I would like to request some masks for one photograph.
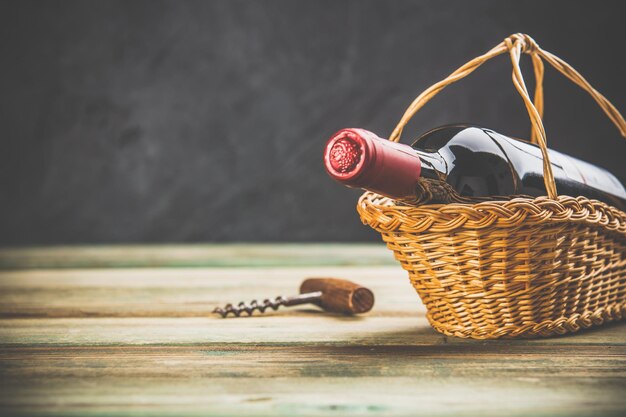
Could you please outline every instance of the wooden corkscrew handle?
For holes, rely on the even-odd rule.
[[[374,304],[374,294],[368,289],[350,281],[334,278],[309,278],[302,282],[300,289],[301,294],[320,292],[319,300],[314,303],[326,311],[330,312],[346,314],[359,314],[367,312],[371,310]]]

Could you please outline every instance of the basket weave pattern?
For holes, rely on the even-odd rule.
[[[548,158],[545,133],[541,119],[543,111],[543,58],[589,93],[626,137],[626,122],[614,107],[570,66],[550,53],[542,51],[528,35],[515,34],[495,48],[458,69],[447,78],[428,89],[413,102],[389,139],[397,142],[406,123],[429,99],[446,86],[464,77],[487,60],[509,51],[513,65],[513,81],[527,108],[532,125],[532,140],[542,148],[547,197],[466,203],[412,205],[367,192],[359,199],[357,209],[363,222],[379,232],[404,269],[408,271],[411,282],[427,308],[428,321],[437,330],[447,335],[482,339],[506,337],[535,337],[568,333],[622,318],[626,310],[626,213],[604,203],[582,197],[558,196]],[[519,67],[520,53],[528,53],[532,56],[537,84],[533,103],[529,97]]]
[[[548,336],[574,331],[621,318],[626,309],[626,214],[603,203],[582,198],[559,197],[557,202],[542,196],[534,200],[516,199],[505,202],[485,202],[474,205],[456,204],[417,207],[396,205],[396,201],[366,192],[359,201],[358,210],[364,222],[381,233],[386,244],[409,275],[411,281],[428,310],[427,319],[436,330],[451,336],[482,338]]]

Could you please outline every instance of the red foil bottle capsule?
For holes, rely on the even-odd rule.
[[[326,170],[331,177],[342,184],[356,188],[364,188],[392,198],[409,198],[414,197],[421,170],[421,161],[414,149],[407,145],[396,143],[381,138],[369,131],[356,128],[342,129],[330,138],[324,150],[324,162]]]

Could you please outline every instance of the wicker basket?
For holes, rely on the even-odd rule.
[[[513,83],[523,99],[532,123],[531,140],[540,146],[544,157],[544,169],[547,197],[468,203],[412,205],[367,192],[360,198],[357,208],[363,222],[381,233],[384,241],[409,275],[411,281],[427,308],[429,322],[438,331],[447,335],[479,339],[548,336],[572,332],[621,318],[626,310],[626,213],[604,203],[582,197],[558,196],[547,155],[545,134],[542,122],[543,96],[542,89],[543,59],[590,93],[626,138],[626,124],[618,111],[579,74],[562,60],[543,50],[528,35],[514,34],[487,53],[471,61],[423,93],[410,105],[389,140],[398,141],[403,128],[413,115],[441,89],[467,75],[487,60],[508,51],[513,65]],[[533,104],[526,89],[519,66],[521,53],[531,54],[537,82]]]

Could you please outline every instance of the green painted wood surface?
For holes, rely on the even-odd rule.
[[[271,416],[512,415],[626,415],[626,324],[618,323],[564,337],[528,340],[477,341],[445,337],[432,330],[425,319],[425,310],[400,267],[392,263],[383,246],[357,245],[272,246],[234,245],[226,247],[193,245],[159,248],[160,262],[151,248],[68,248],[3,250],[0,277],[0,415],[92,416],[125,415]],[[373,312],[358,318],[326,315],[314,307],[302,306],[242,319],[224,319],[208,314],[214,306],[228,302],[295,293],[301,280],[310,276],[334,276],[354,280],[371,288],[377,297]],[[175,268],[173,260],[195,268]],[[367,264],[348,261],[361,255]],[[250,260],[249,253],[265,254],[257,259]],[[314,246],[316,255],[305,253]]]
[[[130,245],[108,246],[69,246],[29,248],[0,248],[0,269],[50,268],[105,268],[138,267],[270,267],[337,265],[349,266],[376,265],[395,265],[393,255],[380,244],[214,244],[196,244],[192,245],[146,245],[142,246]]]

